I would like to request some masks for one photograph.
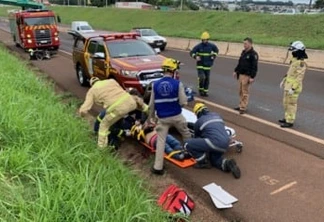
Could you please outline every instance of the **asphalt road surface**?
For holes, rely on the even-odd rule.
[[[282,101],[283,93],[279,86],[282,78],[286,73],[289,67],[281,65],[265,63],[259,62],[259,71],[255,82],[252,87],[251,92],[250,103],[248,109],[248,113],[257,117],[276,123],[278,119],[283,118],[283,112]],[[307,71],[304,82],[304,88],[298,102],[298,108],[297,119],[295,123],[294,129],[307,134],[324,139],[324,101],[323,97],[324,93],[324,71],[310,70]],[[208,100],[230,108],[237,107],[239,99],[238,92],[238,83],[232,76],[233,70],[237,63],[237,58],[218,57],[211,72],[210,93]],[[168,50],[162,53],[163,55],[177,59],[185,63],[181,68],[181,80],[185,85],[193,87],[196,91],[197,79],[197,73],[195,67],[195,61],[190,57],[188,52],[173,50]],[[66,33],[60,32],[61,46],[61,50],[71,53],[73,41],[72,37]],[[0,29],[8,30],[8,24],[4,22],[0,22]]]
[[[307,221],[317,222],[322,222],[324,217],[324,204],[323,206],[324,194],[323,190],[324,184],[324,167],[323,160],[286,145],[245,129],[230,124],[236,131],[239,139],[243,141],[245,145],[243,153],[239,154],[232,151],[228,154],[235,157],[242,170],[242,178],[236,181],[230,174],[226,174],[216,169],[204,170],[199,170],[191,168],[185,170],[178,168],[173,165],[167,164],[167,172],[171,174],[192,188],[190,191],[196,195],[204,197],[209,206],[213,207],[209,198],[201,188],[203,186],[213,182],[220,185],[226,190],[238,198],[239,202],[235,204],[232,209],[221,211],[222,214],[231,219],[241,219],[241,221],[267,221],[271,222],[276,221],[285,222],[298,221],[302,222]],[[83,99],[88,89],[79,86],[76,78],[71,58],[58,55],[49,60],[41,61],[34,61],[33,64],[46,73],[62,88]],[[2,41],[8,42],[9,35],[1,32],[0,37]],[[22,50],[12,46],[12,49],[23,54]],[[213,99],[219,99],[216,95]],[[120,151],[126,148],[128,147],[122,147]],[[28,59],[28,54],[24,56]],[[228,78],[228,83],[232,80]],[[217,95],[217,90],[213,91]],[[215,208],[215,212],[219,212]]]
[[[255,82],[252,87],[249,107],[247,113],[269,121],[277,123],[277,120],[283,118],[282,97],[283,92],[279,87],[282,78],[286,73],[289,67],[280,65],[263,63],[260,62],[258,75]],[[297,120],[294,128],[301,132],[324,139],[324,101],[323,97],[324,93],[324,72],[312,70],[308,70],[304,82],[304,89],[299,99],[298,108]],[[208,100],[227,107],[236,107],[238,104],[238,86],[237,81],[232,77],[233,70],[237,63],[237,59],[232,58],[218,57],[211,72],[210,93]],[[196,91],[197,79],[197,75],[195,67],[195,61],[190,57],[188,52],[172,50],[167,50],[161,54],[170,57],[175,58],[185,63],[181,68],[181,80],[185,85],[192,86]],[[62,44],[61,49],[68,52],[72,52],[72,37],[65,33],[60,33]]]

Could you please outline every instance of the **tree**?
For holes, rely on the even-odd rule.
[[[316,0],[315,4],[315,8],[324,8],[324,0]]]

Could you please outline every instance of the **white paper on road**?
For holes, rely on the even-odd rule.
[[[234,206],[231,204],[225,204],[220,201],[216,198],[210,194],[212,200],[215,206],[219,209],[233,208],[232,207]]]
[[[227,192],[221,187],[214,183],[212,183],[203,187],[204,190],[208,192],[217,208],[227,208],[232,207],[232,204],[238,201],[238,199]]]

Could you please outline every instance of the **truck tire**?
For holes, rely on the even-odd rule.
[[[84,71],[84,70],[81,65],[77,65],[76,72],[77,78],[80,85],[84,87],[89,86],[89,82],[87,77],[85,76]]]

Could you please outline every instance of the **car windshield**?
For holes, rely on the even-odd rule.
[[[54,25],[55,23],[55,18],[53,17],[39,17],[35,18],[25,18],[24,21],[25,25],[31,26],[36,25]]]
[[[149,56],[154,55],[156,54],[154,50],[146,43],[142,41],[138,40],[126,40],[122,41],[110,41],[106,42],[110,55],[113,58],[131,57],[140,56]]]
[[[92,30],[92,27],[85,25],[84,26],[80,26],[80,29],[83,30]]]
[[[157,36],[158,34],[152,29],[143,29],[145,30],[141,30],[141,35],[144,36]]]

